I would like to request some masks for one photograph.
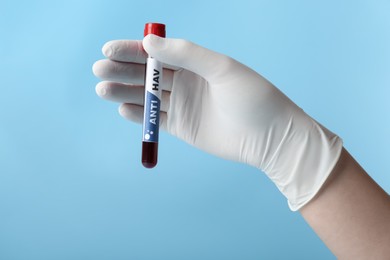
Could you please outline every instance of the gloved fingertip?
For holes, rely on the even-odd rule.
[[[99,82],[96,86],[95,90],[98,96],[103,97],[106,95],[107,95],[108,89],[107,84],[106,86],[105,82]]]
[[[126,104],[121,104],[118,109],[119,114],[123,117],[126,118]]]
[[[100,73],[100,64],[99,66],[100,61],[96,61],[93,65],[92,67],[92,71],[95,76],[99,77]]]
[[[103,55],[107,57],[108,58],[110,58],[112,56],[113,52],[112,46],[111,42],[107,42],[102,48],[102,51]]]

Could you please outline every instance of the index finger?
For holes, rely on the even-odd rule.
[[[145,64],[147,56],[147,54],[143,48],[142,44],[142,40],[114,40],[108,42],[103,46],[102,51],[105,56],[110,59],[115,61],[126,62]]]
[[[142,44],[142,40],[113,40],[108,42],[103,46],[102,51],[104,55],[109,59],[114,61],[125,62],[144,64],[146,63],[146,59],[148,55],[145,51]],[[162,67],[173,70],[181,69],[179,67],[164,63]]]

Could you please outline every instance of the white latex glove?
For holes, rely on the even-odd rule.
[[[120,115],[132,121],[141,123],[143,119],[143,106],[144,90],[143,86],[146,52],[166,64],[163,74],[163,88],[160,123],[161,129],[207,152],[223,158],[248,164],[258,168],[265,172],[287,198],[291,209],[297,210],[313,198],[331,172],[339,157],[342,147],[341,139],[320,125],[269,82],[256,72],[231,58],[204,48],[187,41],[179,39],[160,38],[154,35],[148,35],[142,42],[134,40],[110,41],[103,46],[103,53],[109,59],[96,62],[93,68],[95,75],[105,80],[97,85],[96,91],[102,98],[124,103],[120,108]]]

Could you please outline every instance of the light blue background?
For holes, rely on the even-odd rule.
[[[291,213],[284,198],[264,174],[251,167],[223,160],[199,151],[164,133],[160,136],[160,155],[158,168],[146,171],[140,164],[141,126],[123,120],[117,113],[118,104],[102,101],[96,96],[94,88],[98,81],[91,72],[93,62],[102,58],[101,48],[106,41],[114,39],[141,39],[145,22],[156,21],[166,23],[168,37],[185,38],[232,57],[253,68],[270,80],[313,117],[341,136],[347,148],[378,183],[389,193],[390,101],[390,1],[384,1],[208,1],[203,0],[191,1],[4,1],[0,2],[0,87],[0,259],[238,259],[335,259],[298,213]]]

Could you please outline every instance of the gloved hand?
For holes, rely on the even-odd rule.
[[[231,58],[204,48],[184,40],[164,38],[149,34],[143,40],[113,41],[106,43],[103,48],[103,53],[109,59],[96,62],[93,67],[94,74],[104,80],[97,85],[96,91],[102,98],[124,103],[120,108],[120,115],[132,121],[142,124],[144,90],[143,86],[146,52],[166,65],[163,74],[163,88],[160,123],[161,129],[207,152],[223,158],[248,164],[258,168],[265,172],[287,198],[291,209],[297,210],[308,202],[317,193],[338,160],[342,147],[341,139],[317,123],[280,91],[259,74],[242,64]]]

